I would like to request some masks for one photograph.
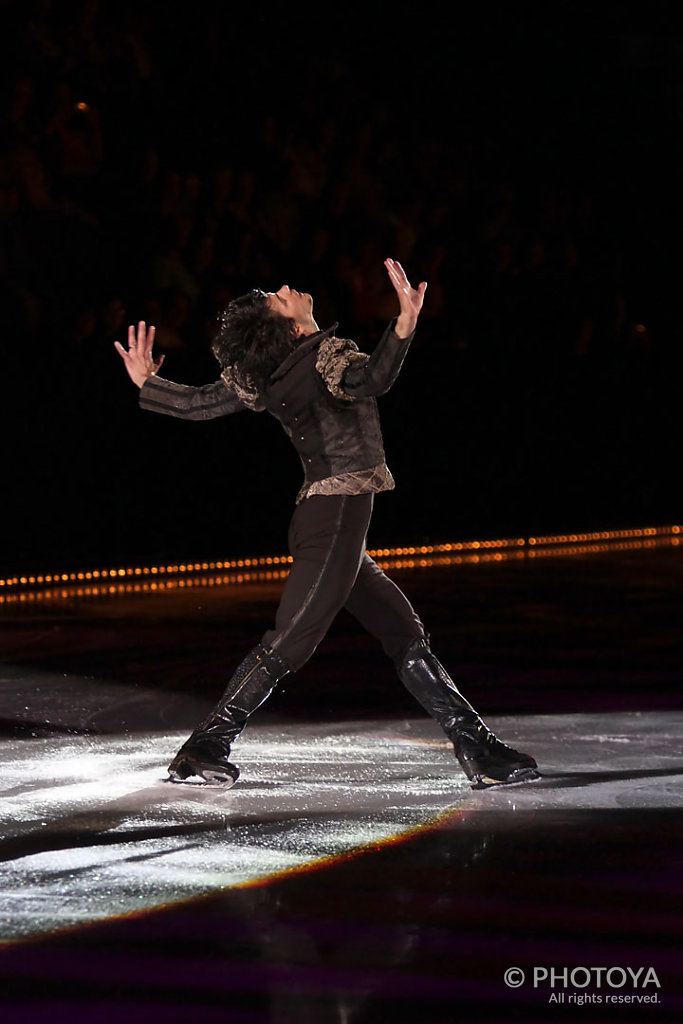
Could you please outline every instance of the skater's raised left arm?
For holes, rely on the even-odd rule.
[[[342,387],[345,394],[350,397],[378,396],[386,393],[396,380],[412,340],[423,303],[427,285],[423,280],[416,289],[412,287],[400,262],[388,258],[384,264],[399,301],[399,315],[388,327],[366,363],[354,362],[344,375]]]
[[[402,340],[414,333],[422,307],[427,286],[427,281],[421,282],[417,289],[412,288],[404,270],[399,262],[392,259],[387,259],[384,264],[399,301],[400,312],[394,326],[394,333]]]

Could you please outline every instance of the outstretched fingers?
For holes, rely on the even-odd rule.
[[[392,259],[386,259],[385,265],[391,281],[396,290],[407,291],[410,287],[407,277],[400,263]]]
[[[397,293],[402,309],[409,309],[418,314],[422,306],[427,286],[427,281],[421,282],[416,290],[412,287],[402,266],[397,260],[386,259],[384,263],[393,286]]]
[[[114,341],[114,346],[125,362],[128,362],[130,359],[129,351],[123,347],[123,345],[118,341]]]
[[[426,289],[427,285],[426,281],[421,282],[417,289],[413,289],[402,266],[398,261],[391,259],[386,259],[385,265],[392,283],[397,291],[405,294],[416,293],[422,298]]]
[[[139,321],[137,328],[137,332],[134,325],[129,326],[128,337],[129,352],[140,357],[141,359],[146,360],[150,358],[155,336],[155,329],[152,325],[148,330],[144,321]]]
[[[130,325],[128,329],[128,345],[127,349],[117,341],[114,342],[115,347],[122,358],[132,380],[141,387],[145,380],[159,369],[164,359],[163,355],[155,360],[153,353],[153,348],[155,337],[155,329],[152,325],[148,329],[144,321],[140,321],[137,326]]]
[[[143,350],[143,355],[146,360],[152,360],[152,353],[155,337],[155,327],[151,326],[146,331],[144,322],[140,323],[138,333],[138,346],[142,344]],[[142,328],[142,342],[140,338],[140,328]]]

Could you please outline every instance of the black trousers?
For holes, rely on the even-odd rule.
[[[366,539],[373,506],[374,494],[316,496],[304,500],[295,509],[289,529],[289,548],[294,562],[284,586],[273,629],[266,632],[261,642],[267,647],[272,647],[293,671],[301,667],[311,656],[325,635],[338,612],[345,607],[365,629],[378,639],[389,657],[396,661],[414,640],[424,635],[424,628],[407,598],[366,553]]]

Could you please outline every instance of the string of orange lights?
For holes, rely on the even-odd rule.
[[[211,561],[173,563],[165,565],[125,567],[30,575],[19,575],[0,579],[0,605],[64,599],[150,593],[168,590],[281,581],[287,577],[292,558],[286,555]],[[484,564],[529,558],[554,557],[666,545],[678,546],[683,527],[679,525],[518,538],[476,540],[427,545],[371,549],[369,553],[383,569],[407,569],[466,564]]]

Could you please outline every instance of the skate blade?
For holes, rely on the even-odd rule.
[[[497,779],[481,774],[473,775],[471,789],[481,790],[503,785],[512,785],[536,781],[542,778],[541,772],[534,768],[526,767],[518,769],[510,774],[506,779]]]
[[[173,762],[168,770],[169,774],[167,781],[177,784],[200,785],[200,786],[213,785],[219,786],[224,789],[228,789],[232,787],[239,777],[239,770],[235,765],[230,765],[230,769],[220,770],[210,766],[183,760],[177,766]]]

